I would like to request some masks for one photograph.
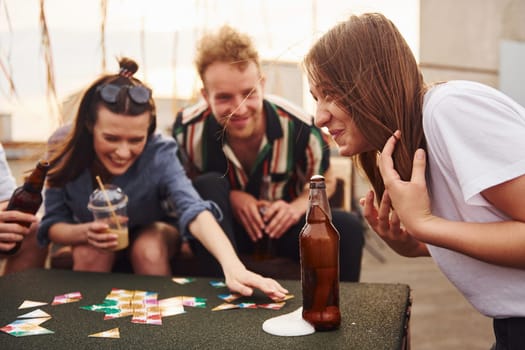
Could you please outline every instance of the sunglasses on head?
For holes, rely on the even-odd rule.
[[[103,101],[107,103],[116,103],[120,92],[123,89],[127,89],[127,92],[132,101],[138,104],[144,104],[148,103],[151,97],[152,93],[151,89],[141,85],[118,85],[109,83],[98,86],[96,90],[100,95]]]

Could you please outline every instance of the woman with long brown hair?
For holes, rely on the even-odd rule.
[[[312,95],[317,102],[315,122],[320,127],[326,127],[339,147],[341,155],[352,157],[365,174],[373,188],[361,201],[364,215],[373,230],[397,253],[410,257],[431,255],[444,273],[478,311],[494,319],[497,349],[520,349],[525,342],[525,204],[525,109],[502,93],[482,84],[466,81],[451,81],[433,85],[426,85],[412,52],[394,24],[383,15],[371,13],[352,17],[332,28],[313,45],[304,60]]]
[[[107,232],[107,224],[94,221],[87,207],[89,196],[97,186],[97,176],[106,184],[113,184],[121,188],[128,197],[127,214],[131,245],[126,250],[135,273],[155,275],[171,275],[169,260],[174,249],[177,231],[187,238],[196,238],[219,262],[225,275],[228,287],[245,295],[253,293],[253,286],[274,297],[282,297],[286,291],[275,281],[248,271],[238,258],[230,242],[216,221],[221,214],[214,202],[203,201],[196,192],[177,158],[177,146],[174,140],[154,133],[156,124],[155,107],[151,89],[132,76],[138,69],[137,63],[129,59],[120,59],[120,73],[104,75],[91,84],[82,97],[76,118],[68,134],[50,151],[52,167],[48,174],[48,187],[45,193],[45,213],[38,232],[40,242],[44,244],[50,241],[73,246],[74,270],[111,271],[117,254],[111,250],[117,243],[117,235]]]

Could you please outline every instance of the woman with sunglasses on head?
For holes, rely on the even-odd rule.
[[[72,247],[75,270],[108,272],[112,270],[117,254],[110,249],[117,245],[117,236],[106,232],[107,226],[94,221],[87,207],[89,195],[98,187],[97,176],[106,184],[113,184],[121,188],[128,196],[128,224],[130,235],[130,246],[123,252],[128,254],[135,274],[171,275],[169,260],[175,247],[177,227],[184,237],[195,237],[220,263],[230,289],[249,296],[256,287],[276,299],[288,292],[275,281],[248,271],[238,258],[230,242],[216,221],[221,214],[214,203],[202,200],[192,186],[177,158],[175,141],[154,133],[156,126],[155,106],[150,89],[132,76],[139,68],[134,61],[124,58],[120,60],[120,74],[103,76],[91,84],[82,97],[76,118],[68,134],[50,150],[52,167],[48,173],[47,186],[45,194],[45,212],[38,233],[40,243],[45,244],[51,241]]]
[[[314,44],[304,60],[312,95],[317,102],[315,121],[318,126],[327,128],[338,145],[340,154],[352,157],[365,173],[373,188],[361,201],[364,215],[370,225],[393,250],[404,256],[411,257],[431,255],[444,273],[478,311],[494,319],[497,349],[523,349],[525,342],[525,142],[525,109],[497,90],[475,82],[452,81],[430,86],[426,85],[412,52],[394,24],[381,14],[365,14],[353,17],[331,29]]]

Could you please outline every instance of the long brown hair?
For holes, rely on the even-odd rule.
[[[380,13],[370,13],[353,17],[335,26],[320,38],[309,51],[303,62],[306,71],[311,82],[324,90],[328,90],[340,108],[347,112],[368,142],[373,146],[374,150],[352,156],[355,163],[362,169],[373,186],[379,201],[384,191],[384,184],[377,165],[378,156],[386,141],[397,129],[401,130],[401,139],[398,143],[393,155],[395,167],[403,180],[411,179],[412,158],[416,148],[426,148],[422,125],[422,106],[424,93],[426,89],[421,72],[408,45],[393,23]]]
[[[93,128],[95,124],[99,108],[103,106],[112,112],[132,117],[142,114],[147,111],[151,111],[150,123],[148,130],[148,138],[154,133],[156,126],[155,104],[152,97],[145,103],[136,103],[130,96],[126,89],[121,89],[114,103],[108,103],[102,97],[98,88],[106,84],[114,85],[118,87],[131,86],[146,86],[139,80],[131,76],[139,69],[137,63],[129,58],[121,58],[119,62],[120,70],[119,74],[104,75],[93,82],[87,89],[82,97],[76,117],[68,133],[65,135],[64,129],[58,129],[63,135],[60,140],[56,140],[49,146],[50,162],[52,167],[48,173],[47,184],[51,187],[59,187],[76,178],[87,168],[91,167],[95,157],[93,141]]]

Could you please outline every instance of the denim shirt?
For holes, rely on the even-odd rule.
[[[147,143],[143,152],[131,167],[123,174],[112,179],[111,183],[120,187],[128,195],[128,226],[131,233],[136,228],[158,221],[162,221],[177,226],[182,235],[189,238],[188,225],[198,214],[205,210],[210,210],[218,220],[222,220],[222,213],[214,202],[202,200],[192,185],[178,159],[176,142],[160,135],[153,135]],[[41,245],[49,244],[48,230],[53,224],[61,222],[74,224],[93,221],[92,213],[87,209],[88,199],[93,190],[92,177],[88,168],[78,177],[61,188],[48,188],[45,192],[45,214],[40,224],[38,232],[38,240]]]

